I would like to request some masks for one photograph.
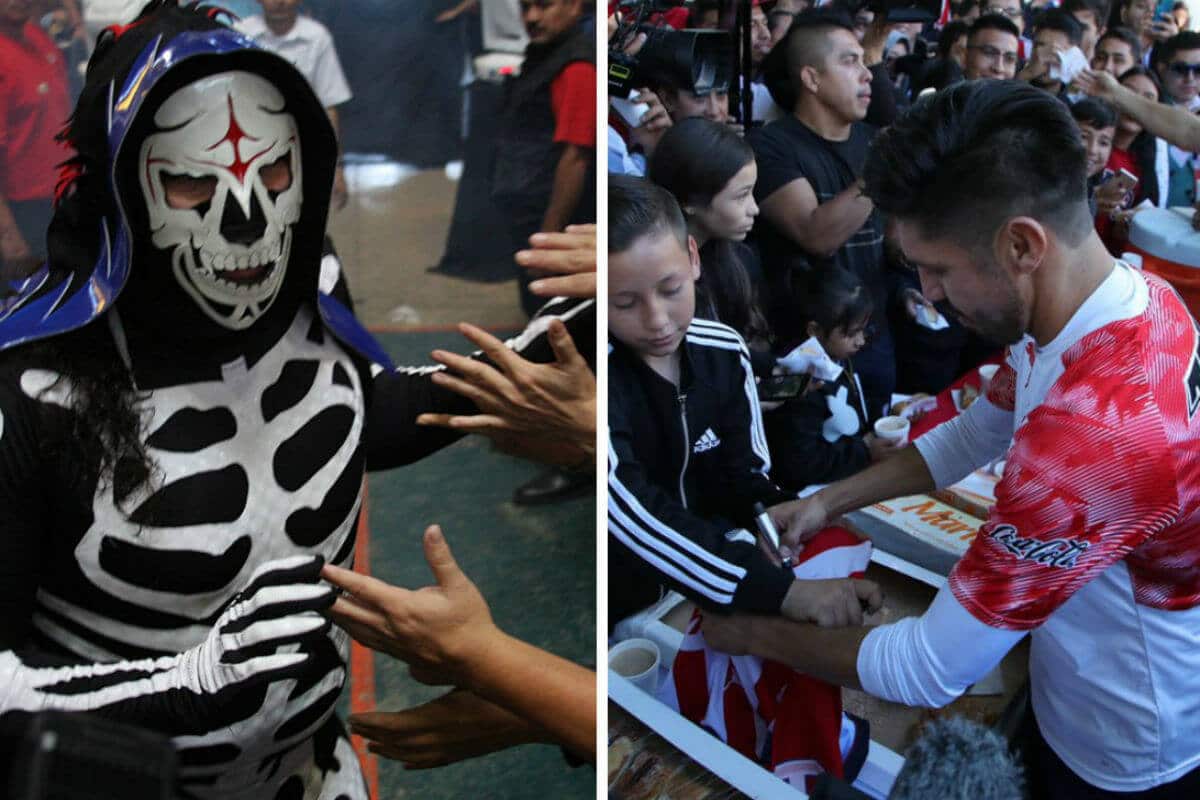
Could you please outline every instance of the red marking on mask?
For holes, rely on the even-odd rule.
[[[255,161],[264,155],[271,149],[270,145],[246,160],[242,159],[239,143],[244,140],[259,141],[256,137],[248,135],[240,126],[236,118],[231,94],[227,98],[230,120],[225,136],[206,150],[211,152],[227,142],[233,147],[234,161],[232,165],[227,166],[210,162],[203,162],[229,170],[238,182],[244,184],[244,179],[246,174]]]

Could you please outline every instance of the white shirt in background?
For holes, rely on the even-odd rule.
[[[349,101],[353,96],[342,69],[331,34],[322,24],[301,14],[292,29],[282,36],[276,36],[267,26],[261,14],[238,21],[236,28],[264,48],[277,54],[289,61],[306,77],[322,105],[327,109]]]

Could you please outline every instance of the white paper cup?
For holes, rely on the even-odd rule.
[[[986,394],[991,382],[999,370],[999,365],[993,364],[986,364],[978,368],[980,379],[980,394]]]
[[[619,643],[610,649],[608,657],[609,668],[628,680],[640,689],[653,696],[657,693],[659,675],[660,655],[657,645],[651,640],[643,638],[632,638]]]
[[[892,415],[883,417],[876,421],[874,425],[874,432],[878,437],[900,443],[906,443],[910,429],[910,422],[906,417]]]

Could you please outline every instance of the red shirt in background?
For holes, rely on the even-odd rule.
[[[1129,152],[1114,147],[1105,168],[1115,172],[1124,169],[1138,177],[1138,183],[1133,192],[1134,197],[1130,207],[1136,206],[1145,196],[1141,181],[1143,171]],[[1102,213],[1098,213],[1095,219],[1095,228],[1104,244],[1111,254],[1119,257],[1126,249],[1127,242],[1123,233],[1116,230],[1110,217]]]
[[[67,75],[61,52],[39,27],[31,22],[24,26],[21,41],[0,35],[0,196],[9,201],[41,200],[53,198],[57,177],[57,165],[68,157],[68,152],[54,138],[66,123],[70,112]]]
[[[551,101],[556,124],[553,140],[555,143],[570,144],[592,149],[596,147],[596,69],[592,63],[577,61],[567,65],[551,83]]]

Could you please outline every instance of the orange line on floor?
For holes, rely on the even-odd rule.
[[[350,702],[351,714],[372,710],[376,707],[373,651],[352,641],[350,661],[350,673],[351,693]],[[356,534],[354,570],[365,575],[370,575],[369,555],[368,490],[364,476],[363,497]],[[369,790],[369,797],[378,799],[378,765],[376,757],[368,752],[364,740],[357,736],[351,736],[351,743],[359,758]]]

